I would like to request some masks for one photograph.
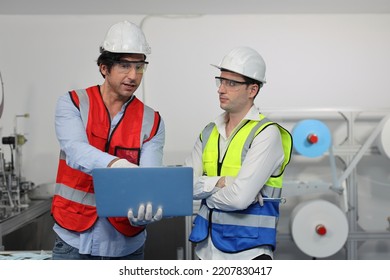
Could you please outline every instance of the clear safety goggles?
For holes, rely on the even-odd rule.
[[[218,88],[222,85],[226,88],[234,89],[241,85],[248,84],[247,82],[237,81],[220,77],[215,77],[216,85]]]
[[[115,65],[116,65],[119,72],[124,74],[128,74],[133,68],[137,74],[142,74],[146,71],[148,63],[147,61],[136,61],[118,60],[120,61],[115,61]]]

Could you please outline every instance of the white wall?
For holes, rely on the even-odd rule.
[[[247,45],[257,49],[263,56],[267,64],[267,82],[256,102],[261,108],[288,107],[381,107],[390,105],[388,91],[388,66],[390,62],[390,14],[334,15],[279,15],[227,15],[146,17],[130,15],[80,16],[0,16],[0,70],[3,76],[5,91],[5,108],[0,121],[3,136],[12,135],[15,115],[29,113],[29,119],[18,118],[18,130],[26,135],[28,141],[23,147],[23,175],[38,184],[55,180],[58,146],[54,132],[54,107],[58,96],[71,89],[102,83],[96,64],[98,49],[108,27],[116,21],[126,19],[141,24],[152,48],[152,54],[149,58],[150,63],[143,85],[136,94],[162,113],[167,125],[166,164],[181,164],[191,148],[202,127],[220,112],[213,78],[219,72],[209,64],[218,62],[227,51],[236,46]],[[8,147],[2,147],[7,158]]]

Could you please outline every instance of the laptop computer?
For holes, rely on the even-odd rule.
[[[131,208],[136,217],[138,214],[138,208],[141,203],[147,204],[149,201],[153,205],[153,216],[161,205],[163,212],[163,217],[184,216],[191,216],[193,213],[193,169],[190,167],[140,167],[138,168],[98,168],[93,170],[92,174],[95,193],[96,204],[98,216],[103,217],[127,217],[128,210]]]

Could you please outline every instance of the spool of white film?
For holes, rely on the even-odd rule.
[[[348,224],[346,216],[339,207],[325,200],[319,200],[313,200],[301,203],[294,208],[291,215],[291,220],[290,227],[293,240],[299,249],[307,255],[312,257],[321,258],[328,257],[336,253],[342,248],[346,241],[348,236]]]

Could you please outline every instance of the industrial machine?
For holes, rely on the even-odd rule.
[[[14,134],[10,136],[2,137],[2,145],[8,145],[10,149],[10,161],[6,161],[4,155],[4,150],[0,148],[0,221],[19,213],[28,207],[28,191],[32,190],[34,186],[34,183],[24,180],[21,173],[21,148],[27,140],[24,135],[18,133],[17,128],[17,122],[18,118],[23,117],[27,118],[30,115],[27,114],[23,115],[16,115],[14,125]],[[2,77],[0,72],[1,92],[0,119],[2,115],[4,106],[4,85]]]
[[[21,172],[21,147],[26,142],[26,138],[22,135],[15,133],[13,136],[2,137],[2,145],[8,145],[10,149],[11,160],[7,162],[4,157],[3,151],[0,151],[0,220],[3,220],[20,213],[27,208],[29,203],[28,192],[34,188],[34,183],[23,178]],[[22,116],[27,117],[28,115]]]
[[[294,141],[294,156],[286,174],[283,195],[288,203],[281,205],[281,221],[279,237],[280,243],[287,243],[292,241],[302,254],[302,258],[343,259],[354,259],[379,258],[390,259],[390,233],[389,229],[390,211],[386,197],[390,197],[390,184],[388,179],[390,152],[390,110],[374,108],[346,108],[340,109],[284,110],[267,114],[290,127]],[[382,246],[381,250],[376,250],[377,246]]]
[[[37,187],[33,182],[25,179],[22,173],[22,147],[27,141],[26,137],[22,134],[18,132],[18,120],[21,118],[28,118],[30,114],[23,114],[21,115],[16,115],[14,119],[14,130],[12,135],[2,137],[2,146],[0,149],[0,251],[9,248],[4,248],[3,241],[3,237],[17,230],[30,223],[45,213],[49,211],[50,207],[50,200],[39,200],[31,201],[29,193]],[[0,102],[0,119],[2,115],[4,106],[4,86],[2,77],[0,72],[1,91]],[[28,244],[21,244],[27,248]],[[9,153],[5,148],[9,147]],[[29,235],[33,237],[34,233]]]

